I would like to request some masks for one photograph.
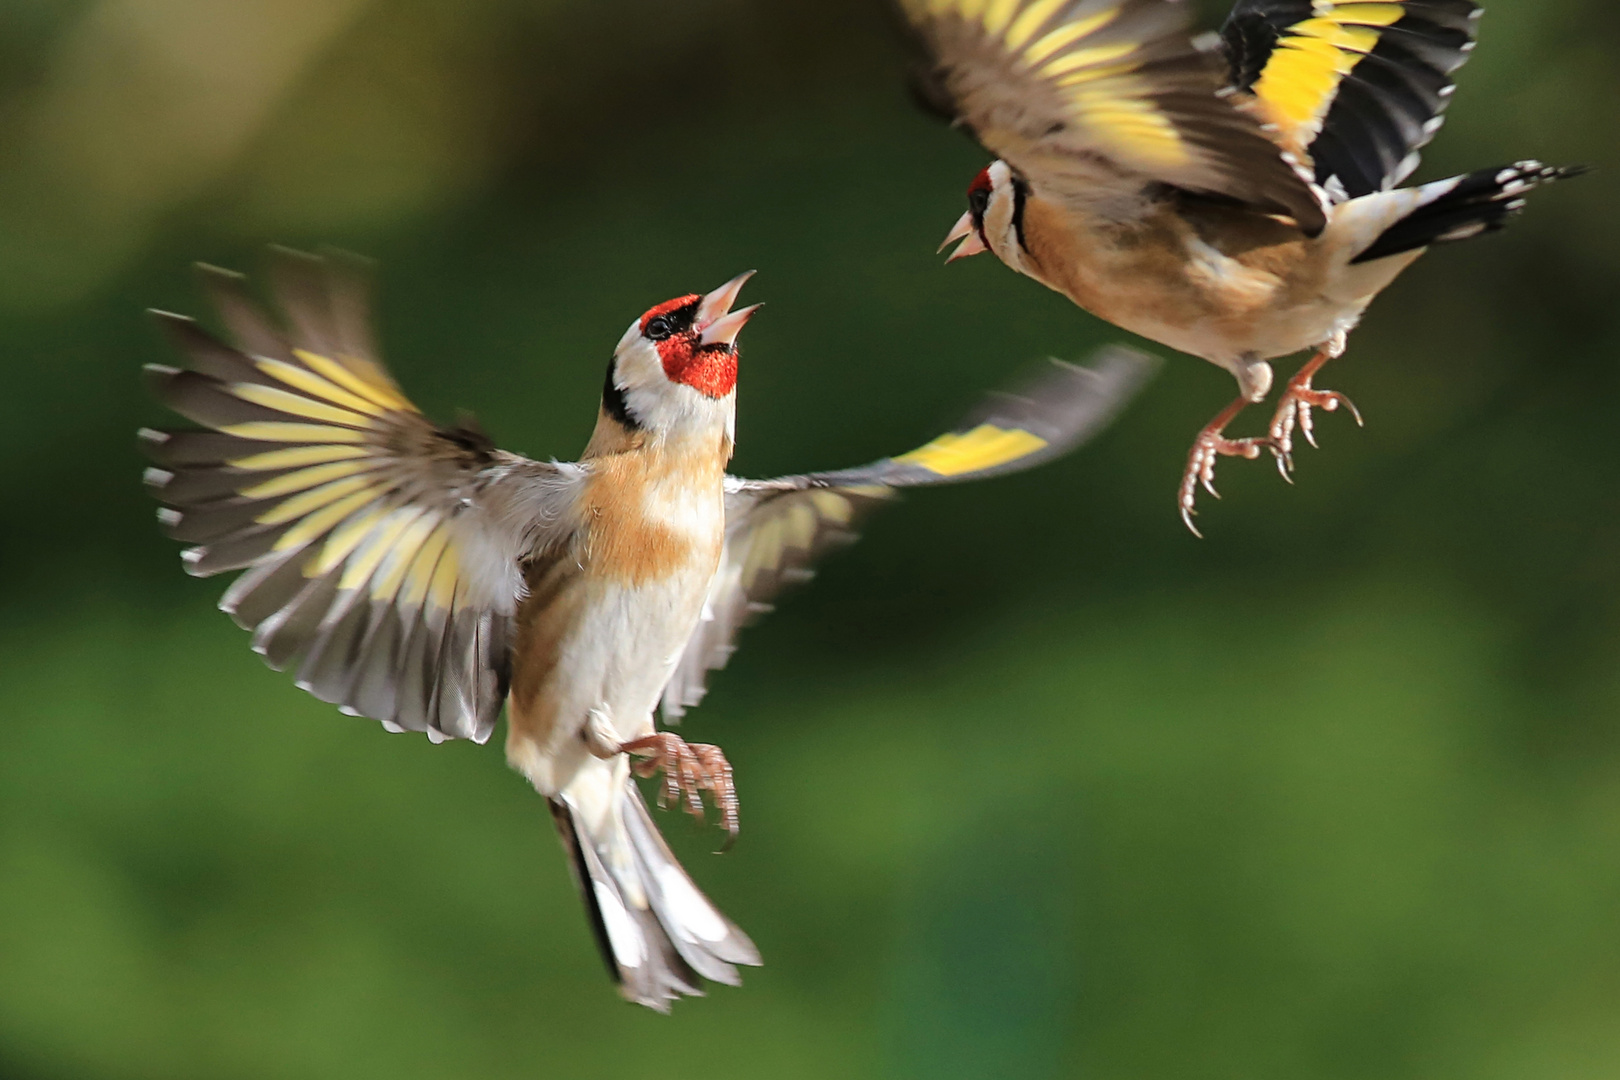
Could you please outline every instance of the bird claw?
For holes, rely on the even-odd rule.
[[[1216,462],[1221,456],[1231,456],[1254,460],[1267,450],[1277,455],[1279,449],[1271,437],[1226,438],[1220,431],[1227,419],[1224,415],[1202,431],[1193,446],[1178,494],[1178,501],[1183,522],[1192,534],[1201,539],[1202,535],[1193,523],[1197,490],[1200,486],[1216,499],[1222,498],[1213,484]]]
[[[1290,452],[1283,450],[1279,447],[1275,455],[1275,460],[1280,476],[1287,484],[1294,485],[1292,474],[1294,467],[1293,459]]]
[[[619,749],[635,757],[630,768],[636,775],[647,779],[662,770],[664,776],[659,802],[663,809],[676,802],[701,821],[706,816],[701,793],[710,792],[722,826],[730,835],[724,847],[729,848],[739,830],[739,802],[736,795],[732,768],[719,747],[707,744],[689,744],[672,732],[657,732],[652,735],[622,743]]]
[[[1213,485],[1214,464],[1219,456],[1238,456],[1253,460],[1265,449],[1273,453],[1279,473],[1286,482],[1293,483],[1293,435],[1296,428],[1311,446],[1316,447],[1312,409],[1334,412],[1342,405],[1360,426],[1364,426],[1361,414],[1349,397],[1335,391],[1316,390],[1311,384],[1312,376],[1329,360],[1343,353],[1342,335],[1330,340],[1290,379],[1281,396],[1266,437],[1226,439],[1223,429],[1249,401],[1242,396],[1217,415],[1200,433],[1191,452],[1177,497],[1183,522],[1195,536],[1203,538],[1191,520],[1196,514],[1194,503],[1199,485],[1213,497],[1220,498]]]
[[[1270,437],[1280,451],[1279,461],[1286,459],[1285,480],[1293,469],[1292,452],[1295,427],[1312,448],[1320,448],[1314,436],[1313,408],[1333,413],[1342,405],[1360,427],[1365,427],[1363,417],[1350,398],[1340,392],[1317,390],[1310,385],[1314,370],[1303,370],[1289,382],[1282,395],[1270,428]]]

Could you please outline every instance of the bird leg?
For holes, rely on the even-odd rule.
[[[1245,396],[1240,396],[1223,410],[1200,432],[1192,448],[1178,494],[1178,501],[1184,523],[1195,536],[1203,538],[1192,522],[1197,488],[1201,485],[1214,498],[1220,497],[1213,485],[1215,466],[1219,456],[1235,456],[1252,460],[1258,458],[1263,450],[1278,452],[1274,437],[1227,438],[1223,429],[1251,401]]]
[[[651,735],[621,743],[618,749],[635,757],[630,768],[638,777],[650,777],[662,769],[664,774],[660,805],[666,808],[672,802],[681,802],[689,813],[702,820],[705,813],[701,793],[708,790],[719,814],[721,824],[734,839],[739,829],[738,816],[739,805],[734,786],[732,768],[719,747],[706,744],[689,744],[672,732],[657,732]]]
[[[1362,416],[1350,399],[1341,393],[1314,389],[1311,384],[1314,376],[1326,362],[1342,354],[1345,345],[1342,334],[1322,345],[1313,358],[1301,367],[1285,386],[1270,427],[1270,439],[1277,454],[1278,468],[1286,480],[1293,469],[1292,452],[1292,437],[1296,424],[1304,438],[1313,448],[1317,446],[1313,432],[1312,408],[1320,408],[1330,413],[1343,405],[1359,426],[1364,426]]]

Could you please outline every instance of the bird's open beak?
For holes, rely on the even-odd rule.
[[[946,261],[948,263],[989,250],[976,231],[971,211],[964,213],[954,226],[938,249],[941,253],[954,242],[962,241]]]
[[[732,312],[731,307],[743,286],[755,272],[751,270],[741,274],[702,298],[694,322],[700,330],[700,345],[734,345],[737,335],[753,314],[763,305],[757,304]]]

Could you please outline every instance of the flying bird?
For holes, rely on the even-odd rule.
[[[436,426],[403,393],[371,343],[365,275],[350,261],[276,252],[271,289],[283,319],[268,317],[239,275],[203,266],[200,273],[232,344],[178,314],[154,313],[188,366],[147,368],[157,398],[204,430],[141,431],[160,520],[194,576],[240,571],[219,605],[252,634],[253,649],[315,696],[398,731],[485,742],[505,706],[507,760],[548,802],[608,968],[626,999],[661,1010],[708,979],[736,985],[739,966],[761,962],[753,942],[700,891],[666,846],[632,777],[663,773],[662,797],[702,817],[706,792],[733,837],[739,814],[730,765],[717,747],[689,743],[655,724],[655,708],[671,723],[702,698],[707,671],[725,664],[738,628],[834,542],[850,538],[853,521],[899,488],[971,480],[1028,468],[1070,451],[1101,428],[1143,382],[1152,364],[1140,354],[1114,349],[1090,369],[1054,363],[1018,393],[993,396],[960,427],[913,452],[856,469],[747,481],[725,473],[733,449],[739,333],[759,305],[732,310],[747,273],[704,295],[685,295],[654,306],[628,326],[608,363],[596,426],[578,462],[538,461],[498,449],[476,425]]]
[[[1313,377],[1339,354],[1370,301],[1430,246],[1501,229],[1534,187],[1583,171],[1523,161],[1404,189],[1453,94],[1452,76],[1473,50],[1481,7],[1470,0],[1239,0],[1218,35],[1194,36],[1184,0],[899,0],[923,53],[915,82],[924,103],[965,127],[998,159],[973,178],[966,212],[946,238],[955,259],[989,250],[1010,266],[1123,329],[1217,364],[1235,375],[1241,393],[1197,435],[1178,492],[1178,506],[1190,530],[1200,483],[1211,495],[1217,458],[1272,453],[1285,479],[1290,477],[1295,426],[1314,446],[1312,409],[1357,411],[1345,395],[1313,387]],[[1224,428],[1243,408],[1266,398],[1274,382],[1270,360],[1309,349],[1313,355],[1284,386],[1266,437],[1229,438]]]

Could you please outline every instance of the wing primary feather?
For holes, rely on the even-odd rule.
[[[181,468],[174,471],[149,469],[143,477],[154,496],[169,507],[178,508],[196,507],[220,500],[236,497],[244,483],[260,482],[265,479],[264,473],[256,475],[232,468]],[[287,470],[277,474],[270,474],[272,478],[287,475]]]
[[[290,553],[278,559],[259,563],[232,583],[219,603],[219,607],[233,618],[242,629],[252,630],[290,603],[309,580],[302,574],[302,560],[297,553]]]
[[[187,357],[193,369],[224,382],[257,382],[268,386],[272,381],[246,356],[213,336],[188,317],[153,309],[150,314],[173,348]]]
[[[1254,105],[1272,121],[1283,144],[1312,158],[1316,180],[1340,201],[1388,189],[1403,181],[1417,165],[1419,152],[1437,130],[1451,91],[1451,76],[1465,62],[1473,46],[1480,8],[1471,0],[1240,0],[1222,31],[1233,87],[1254,95]]]
[[[400,614],[391,605],[370,600],[372,608],[371,627],[344,693],[345,703],[360,715],[371,717],[385,723],[397,723],[398,707],[397,686],[398,652],[403,624]]]
[[[224,500],[193,507],[180,509],[178,518],[172,518],[164,525],[164,532],[172,539],[187,543],[201,544],[216,543],[245,531],[257,531],[262,528],[256,521],[263,505],[247,500]]]
[[[374,268],[369,261],[346,252],[330,251],[326,253],[328,292],[334,337],[340,354],[375,362],[378,352],[374,341],[369,316]]]
[[[424,732],[428,730],[427,696],[423,672],[424,640],[427,633],[427,626],[422,604],[395,607],[401,614],[401,639],[399,647],[400,664],[394,682],[394,692],[397,705],[394,722],[407,730]]]
[[[283,335],[268,318],[248,291],[246,278],[239,273],[200,263],[196,267],[199,282],[230,333],[237,347],[249,355],[285,360],[291,360],[290,350]]]
[[[198,430],[164,431],[141,429],[139,433],[139,445],[148,458],[156,464],[168,468],[198,465],[215,465],[238,456],[249,457],[256,454],[274,451],[284,445],[272,442],[256,442],[220,432]]]
[[[323,617],[303,655],[295,680],[297,685],[319,699],[332,704],[345,704],[344,693],[359,650],[367,636],[371,606],[361,590],[344,590],[338,587],[333,603]]]
[[[288,530],[287,526],[256,526],[213,539],[204,547],[196,548],[195,560],[187,569],[196,576],[205,576],[254,566],[279,557],[275,547]],[[292,551],[287,555],[296,556],[300,552]]]
[[[271,289],[287,319],[296,344],[313,352],[329,356],[337,353],[340,339],[336,331],[325,274],[325,261],[316,256],[280,247],[272,247],[270,254],[270,273]]]
[[[260,624],[253,635],[252,646],[271,668],[278,671],[285,670],[300,657],[311,642],[336,594],[336,581],[330,576],[309,580],[288,604]]]
[[[566,530],[564,507],[586,475],[579,467],[534,462],[501,452],[474,427],[434,427],[404,395],[378,357],[367,323],[367,277],[354,259],[313,257],[276,249],[271,256],[271,292],[285,327],[253,299],[242,276],[203,265],[197,269],[234,346],[180,315],[153,313],[187,367],[149,366],[145,376],[159,400],[210,431],[140,431],[140,445],[154,464],[144,479],[161,504],[160,525],[172,537],[193,545],[182,553],[188,573],[243,572],[219,601],[272,668],[294,671],[297,684],[348,712],[374,716],[393,730],[423,730],[433,738],[489,738],[510,682],[513,591],[522,576],[484,551],[520,553],[554,544]],[[480,557],[469,560],[463,546],[477,542]]]

